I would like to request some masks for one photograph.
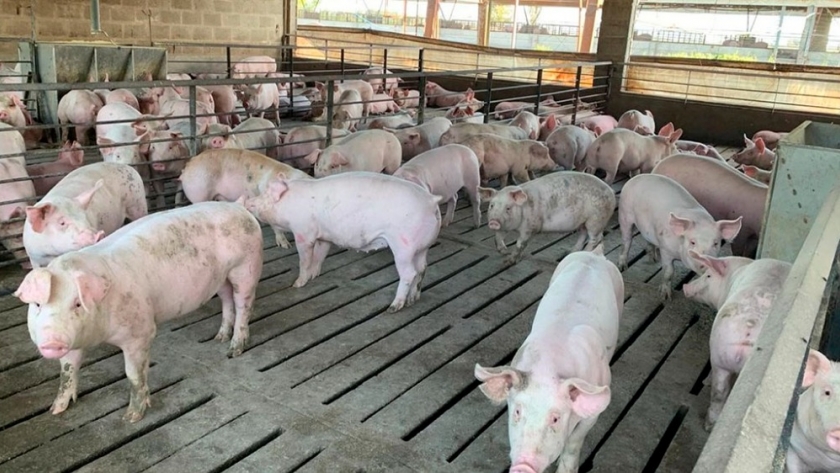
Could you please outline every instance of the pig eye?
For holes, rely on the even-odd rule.
[[[832,395],[833,394],[831,388],[827,387],[823,389],[823,395],[830,398]]]
[[[696,241],[694,240],[690,240],[690,246],[694,246],[696,245]]]
[[[552,425],[552,426],[557,424],[559,420],[559,417],[556,415],[552,415],[550,419],[550,425]]]
[[[75,308],[79,309],[80,308],[83,306],[81,305],[80,301],[76,301],[75,304]]]
[[[41,306],[39,303],[35,303],[36,308],[40,308]]]

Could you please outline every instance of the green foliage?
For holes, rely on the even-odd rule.
[[[552,50],[549,46],[542,44],[538,44],[534,46],[533,50],[538,51],[552,51]]]
[[[491,22],[507,22],[512,21],[512,7],[507,5],[497,5],[495,4],[491,6],[490,19]]]
[[[666,57],[697,59],[705,59],[725,61],[756,62],[759,60],[755,56],[749,55],[744,55],[737,53],[718,53],[700,52],[694,51],[696,52],[680,52],[667,54]]]
[[[317,10],[320,0],[297,0],[297,6],[299,11],[313,11]]]

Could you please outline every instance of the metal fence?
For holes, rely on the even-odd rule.
[[[497,121],[493,113],[497,105],[504,101],[522,102],[522,107],[544,118],[552,113],[569,123],[579,120],[583,115],[604,106],[609,88],[609,63],[570,63],[563,65],[564,76],[557,76],[558,67],[470,68],[441,71],[425,71],[424,49],[410,49],[417,55],[413,66],[403,58],[390,74],[360,74],[372,64],[391,70],[391,57],[410,50],[387,46],[337,48],[326,53],[323,61],[301,58],[288,47],[167,44],[170,51],[168,71],[172,80],[93,82],[66,84],[0,84],[0,96],[15,92],[32,97],[54,90],[60,98],[72,90],[128,89],[140,96],[172,87],[189,106],[174,113],[146,113],[141,118],[75,123],[39,123],[37,112],[33,114],[34,122],[12,128],[25,135],[42,134],[44,139],[29,143],[25,156],[26,166],[41,165],[55,161],[62,151],[62,137],[76,132],[68,130],[77,126],[99,128],[129,123],[142,132],[143,140],[108,144],[110,148],[137,148],[141,158],[130,164],[140,172],[145,182],[150,212],[186,204],[185,200],[177,199],[179,191],[177,178],[180,168],[193,156],[212,146],[213,138],[229,139],[246,132],[236,126],[218,124],[235,115],[243,122],[249,116],[261,115],[271,123],[267,126],[248,128],[247,133],[277,132],[278,142],[254,148],[287,164],[306,169],[301,159],[309,153],[300,151],[302,145],[315,149],[331,145],[334,126],[340,124],[333,120],[338,98],[333,86],[349,79],[401,79],[400,87],[418,90],[417,104],[404,106],[398,111],[358,120],[357,127],[364,130],[374,118],[401,118],[407,122],[420,124],[434,116],[452,115],[454,109],[437,109],[426,106],[427,84],[435,82],[459,93],[471,88],[480,103],[470,121]],[[286,77],[238,77],[232,67],[238,59],[266,51]],[[277,86],[287,92],[287,103],[261,110],[245,108],[241,98],[243,91],[261,86]],[[25,262],[19,244],[24,218],[18,215],[0,224],[17,229],[13,232],[3,232],[0,267]],[[205,112],[201,100],[207,89],[228,88],[241,91],[233,110]],[[173,158],[151,162],[144,149],[158,143],[177,143],[183,154]],[[289,142],[286,135],[295,128],[308,125],[322,125],[326,137]],[[75,141],[81,141],[85,164],[103,161],[102,147],[88,137],[77,136]],[[0,196],[0,207],[33,205],[43,195],[9,200]],[[2,178],[0,186],[33,177]],[[34,110],[46,105],[33,100],[26,104]],[[188,73],[191,80],[176,80],[173,74]],[[392,97],[375,97],[372,103],[391,102]],[[55,172],[40,177],[63,177],[68,172]],[[323,83],[324,95],[315,87]],[[12,158],[16,154],[5,154],[2,159]],[[507,116],[498,122],[505,123],[511,119]],[[574,86],[568,85],[570,75]]]

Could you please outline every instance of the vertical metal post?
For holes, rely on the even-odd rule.
[[[231,52],[231,50],[230,46],[226,46],[226,62],[227,78],[231,79],[232,75]]]
[[[100,15],[100,4],[99,0],[91,0],[91,33],[97,33],[101,32]]]
[[[294,52],[292,49],[289,53],[289,69],[288,71],[290,75],[290,77],[293,76],[294,70]]]
[[[781,33],[783,26],[784,18],[786,11],[786,5],[782,5],[779,15],[779,20],[773,48],[772,59],[773,57],[774,62],[778,62],[777,59]]]
[[[387,73],[388,56],[388,52],[387,48],[383,50],[383,73]],[[383,79],[383,84],[385,81],[385,79]]]
[[[190,138],[188,145],[190,156],[195,156],[197,153],[197,144],[196,140],[197,130],[197,121],[196,117],[197,109],[196,105],[197,97],[197,91],[195,85],[189,85],[189,118]]]
[[[372,60],[373,43],[369,43],[369,67],[371,67],[373,65]]]
[[[493,72],[489,72],[487,75],[487,95],[483,111],[484,113],[483,121],[485,124],[489,122],[490,113],[492,97],[493,77]]]
[[[341,48],[340,53],[340,68],[341,76],[343,77],[345,73],[345,48]]]
[[[130,56],[131,60],[130,59],[131,75],[132,81],[136,80],[136,70],[135,63],[136,65],[135,53],[135,49],[131,48]],[[125,81],[125,78],[121,79]],[[98,78],[97,81],[99,80]]]
[[[537,89],[535,101],[535,115],[539,116],[540,112],[540,105],[542,94],[542,82],[543,70],[541,67],[537,72]]]
[[[334,94],[335,83],[334,80],[328,80],[327,85],[327,103],[325,104],[327,109],[326,126],[326,137],[325,142],[327,147],[331,146],[332,136],[332,125]]]
[[[578,105],[580,98],[580,87],[582,68],[581,66],[578,66],[576,72],[575,84],[574,97],[574,105],[571,122],[572,125],[576,124],[576,119],[578,111]]]
[[[418,89],[419,87],[419,107],[417,115],[417,124],[424,124],[424,119],[426,103],[426,88],[427,76],[423,73],[424,55],[424,49],[420,48],[418,56],[418,72],[422,74],[419,78]]]

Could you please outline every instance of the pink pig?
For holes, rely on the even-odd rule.
[[[32,180],[37,196],[43,196],[57,184],[65,175],[81,166],[84,161],[84,152],[79,143],[75,142],[65,142],[59,152],[57,160],[49,163],[42,163],[25,166],[27,171]]]
[[[453,92],[445,89],[436,83],[431,81],[427,81],[425,89],[426,89],[427,105],[433,107],[452,107],[467,99],[472,90],[470,89],[463,93]]]
[[[418,90],[412,90],[397,88],[391,89],[391,95],[394,99],[395,103],[402,108],[419,108],[419,100],[420,94]]]
[[[567,170],[584,171],[584,160],[587,150],[601,133],[600,128],[596,127],[594,131],[578,126],[568,125],[564,125],[555,129],[545,141],[549,151],[549,155],[554,162]]]
[[[395,312],[416,302],[420,295],[420,284],[426,269],[428,250],[437,239],[441,221],[439,207],[440,199],[416,184],[391,176],[362,172],[350,172],[312,180],[298,180],[276,179],[269,182],[266,191],[259,196],[245,201],[246,207],[260,220],[268,223],[274,228],[282,228],[293,232],[300,259],[300,273],[293,287],[301,287],[317,276],[332,244],[361,251],[371,251],[387,247],[391,249],[400,279],[396,295],[388,311]]]
[[[482,124],[485,116],[481,113],[475,113],[470,107],[464,106],[465,107],[455,106],[447,111],[444,117],[454,123],[467,123]]]
[[[615,118],[609,115],[596,115],[584,119],[581,123],[587,129],[594,132],[596,129],[600,129],[601,131],[597,133],[598,135],[609,131],[617,127],[618,122]]]
[[[440,145],[464,142],[470,136],[481,134],[490,134],[512,140],[523,140],[528,139],[525,131],[517,127],[512,127],[507,125],[493,124],[458,123],[453,125],[444,133],[440,136]]]
[[[105,97],[104,102],[106,104],[118,102],[122,102],[125,103],[139,111],[140,109],[139,103],[137,98],[132,92],[127,89],[117,89],[107,93]]]
[[[120,348],[124,353],[126,374],[131,386],[130,402],[123,420],[138,422],[151,404],[147,382],[151,344],[159,324],[191,312],[200,307],[217,294],[222,304],[222,324],[216,337],[220,341],[231,340],[228,356],[237,356],[243,352],[249,337],[248,325],[262,266],[262,235],[259,224],[245,209],[235,203],[209,202],[157,213],[127,225],[98,244],[59,257],[46,268],[35,269],[26,276],[14,295],[28,305],[28,327],[31,338],[44,358],[61,360],[59,392],[52,406],[52,414],[61,414],[78,395],[78,376],[84,350],[106,343]]]
[[[298,169],[306,169],[312,167],[305,159],[309,154],[319,149],[326,148],[326,127],[321,125],[309,125],[292,128],[285,137],[283,146],[280,152],[280,159],[284,162]],[[332,144],[335,144],[350,133],[346,130],[332,128]]]
[[[802,380],[802,387],[807,389],[800,394],[786,459],[786,472],[791,473],[828,472],[840,471],[840,405],[838,395],[840,391],[840,368],[836,362],[832,362],[823,354],[815,350],[809,350]]]
[[[441,143],[441,138],[452,126],[452,122],[448,119],[444,117],[436,117],[427,121],[420,125],[396,130],[389,129],[387,130],[395,135],[400,143],[402,152],[402,159],[407,160],[411,159],[421,153],[447,143]]]
[[[534,111],[534,104],[529,102],[499,102],[494,109],[494,114],[496,119],[508,119],[513,118],[522,111]]]
[[[269,56],[251,56],[242,59],[232,66],[231,77],[237,79],[256,77],[263,77],[270,73],[277,72],[277,65],[275,59]]]
[[[540,142],[533,140],[512,140],[489,134],[471,135],[460,143],[473,150],[478,158],[482,168],[482,179],[489,179],[499,178],[502,187],[507,185],[509,174],[519,185],[530,180],[529,171],[551,171],[556,167],[556,163],[550,158],[547,146]]]
[[[524,130],[528,135],[528,139],[535,140],[539,138],[540,132],[540,126],[541,126],[539,117],[528,111],[522,111],[517,114],[515,118],[511,121],[510,126],[518,127]]]
[[[615,127],[620,128],[628,129],[644,135],[652,135],[655,131],[655,123],[653,115],[649,110],[646,110],[644,114],[637,110],[628,110],[621,115]]]
[[[77,141],[84,146],[87,142],[86,132],[93,127],[96,121],[97,114],[104,105],[98,95],[91,91],[85,90],[72,90],[63,96],[58,105],[58,115],[59,123],[63,125],[70,124],[75,125],[76,142]],[[62,141],[67,141],[68,127],[62,127]]]
[[[322,177],[343,172],[358,171],[363,171],[392,174],[398,169],[401,163],[401,152],[400,143],[394,135],[384,130],[366,130],[351,135],[323,150],[317,150],[310,153],[305,159],[314,166],[314,177]]]
[[[676,153],[675,143],[683,133],[681,129],[674,130],[670,123],[661,129],[659,135],[644,136],[622,128],[616,128],[599,136],[587,150],[585,161],[587,172],[602,168],[606,173],[604,181],[612,185],[618,172],[629,173],[637,172],[648,173],[663,159]]]
[[[32,183],[28,178],[24,154],[26,150],[24,139],[20,132],[12,129],[10,125],[0,122],[0,181],[11,181],[0,184],[0,202],[10,202],[0,205],[0,236],[4,237],[2,243],[17,259],[22,260],[21,265],[25,270],[31,267],[27,260],[27,255],[23,248],[21,233],[24,223],[20,218],[24,217],[24,208],[27,204],[26,201],[21,202],[18,200],[34,200],[36,193]]]
[[[671,178],[655,174],[642,174],[632,178],[624,185],[619,202],[619,217],[623,246],[618,265],[621,270],[627,268],[627,260],[635,226],[649,245],[648,250],[652,258],[656,258],[655,246],[659,251],[663,273],[660,293],[669,300],[671,296],[671,284],[674,272],[673,262],[678,260],[694,272],[700,272],[700,268],[688,254],[692,250],[702,255],[717,256],[725,240],[733,240],[741,229],[743,217],[739,216],[734,220],[715,220],[703,206],[682,186]]]
[[[450,144],[420,154],[399,168],[393,175],[417,184],[429,191],[432,195],[440,196],[442,200],[447,203],[447,210],[441,226],[448,226],[453,220],[459,190],[463,188],[471,203],[476,229],[480,226],[481,219],[480,202],[478,191],[480,181],[479,162],[474,152],[465,146],[456,144]]]
[[[686,297],[708,304],[717,310],[710,337],[711,383],[711,400],[705,424],[706,430],[711,431],[722,410],[737,377],[743,369],[758,339],[764,323],[772,308],[776,297],[781,291],[791,268],[790,263],[768,258],[756,260],[740,257],[729,257],[719,258],[701,255],[691,249],[688,254],[697,267],[705,270],[704,274],[682,287]]]
[[[37,204],[26,208],[26,220],[23,233],[23,243],[34,267],[43,267],[60,255],[92,245],[121,227],[125,219],[136,220],[147,215],[147,206],[142,179],[136,170],[129,166],[115,163],[95,163],[78,168],[70,173],[50,190]]]
[[[615,350],[624,300],[624,285],[621,275],[615,266],[604,257],[602,245],[591,252],[575,252],[567,256],[557,265],[545,294],[539,304],[531,331],[514,357],[511,365],[486,368],[476,363],[473,374],[481,382],[480,389],[494,404],[507,403],[511,466],[510,473],[543,473],[557,460],[557,473],[573,473],[578,471],[581,451],[585,438],[611,400],[611,375],[609,363]]]
[[[746,147],[742,150],[732,155],[732,159],[736,162],[743,165],[752,165],[764,170],[771,170],[775,159],[775,153],[771,150],[767,148],[762,138],[759,137],[755,142],[751,140],[744,134],[744,139]]]
[[[761,138],[764,142],[768,149],[775,150],[777,146],[779,141],[789,134],[786,132],[776,132],[768,130],[762,130],[757,132],[753,135],[752,140],[754,142]]]

